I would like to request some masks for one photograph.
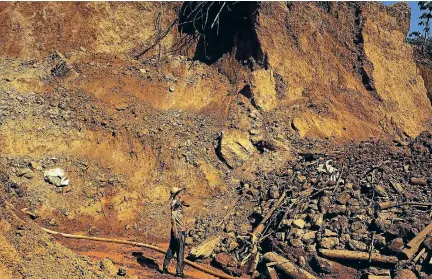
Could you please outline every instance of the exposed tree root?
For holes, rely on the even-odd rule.
[[[165,253],[165,250],[156,246],[151,245],[143,243],[124,240],[116,239],[112,239],[97,237],[84,236],[80,235],[68,234],[55,231],[43,228],[41,229],[50,234],[54,235],[58,235],[67,238],[79,239],[83,239],[103,242],[107,242],[123,244],[147,248],[161,253]],[[192,267],[214,276],[225,279],[235,279],[237,278],[222,273],[216,272],[207,268],[185,259],[185,263]]]

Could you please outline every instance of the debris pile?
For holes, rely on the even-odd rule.
[[[429,248],[431,240],[432,190],[432,176],[431,135],[425,132],[415,140],[403,142],[399,141],[392,145],[381,142],[368,141],[357,144],[350,144],[337,151],[321,152],[303,152],[292,164],[277,172],[260,175],[261,180],[253,181],[243,181],[239,188],[240,198],[239,203],[251,201],[255,204],[248,217],[250,229],[240,230],[242,220],[232,218],[223,224],[225,236],[213,251],[214,262],[221,266],[219,258],[227,258],[217,254],[230,255],[236,263],[235,268],[255,276],[267,276],[274,271],[282,277],[289,276],[296,278],[317,278],[327,273],[338,272],[327,266],[325,258],[337,261],[348,267],[358,269],[351,276],[357,276],[390,278],[402,272],[412,272],[419,278],[427,278],[431,273],[430,261],[432,252]],[[233,249],[220,249],[228,239],[234,239]],[[280,259],[285,259],[283,264]]]

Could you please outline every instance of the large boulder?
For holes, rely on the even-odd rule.
[[[232,129],[223,132],[220,141],[219,147],[219,151],[220,155],[230,168],[236,168],[240,166],[245,162],[249,160],[250,156],[257,151],[249,139],[249,133],[236,130]]]
[[[198,246],[191,249],[189,256],[190,256],[195,259],[199,259],[208,258],[212,255],[214,249],[221,239],[221,237],[220,236],[216,236],[214,237],[209,239],[205,241]]]
[[[251,95],[254,105],[259,109],[265,111],[269,111],[274,109],[277,105],[277,97],[275,87],[275,81],[272,70],[257,70],[252,72],[252,76],[250,88],[251,90]]]

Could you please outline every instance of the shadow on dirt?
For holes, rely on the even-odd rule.
[[[132,256],[136,257],[138,263],[143,267],[149,268],[158,271],[160,270],[159,266],[156,262],[155,259],[145,257],[142,252],[132,252]]]

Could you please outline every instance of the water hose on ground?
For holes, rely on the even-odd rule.
[[[117,239],[113,239],[97,237],[86,236],[70,234],[63,233],[51,230],[44,228],[40,228],[44,231],[50,234],[54,235],[58,235],[67,238],[80,239],[84,239],[96,241],[116,243],[130,245],[134,246],[147,248],[161,253],[165,253],[165,250],[156,246],[151,245],[143,243],[124,240]],[[202,271],[211,275],[224,279],[239,279],[222,273],[216,272],[193,262],[185,259],[185,263],[194,268]]]

